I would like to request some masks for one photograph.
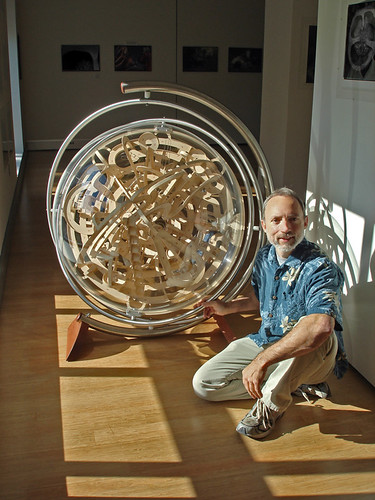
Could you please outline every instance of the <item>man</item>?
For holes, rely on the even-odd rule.
[[[253,287],[249,297],[236,299],[230,302],[224,302],[220,300],[202,302],[205,317],[259,310],[262,320],[261,327],[257,332],[232,342],[224,350],[208,361],[197,371],[193,379],[193,387],[199,397],[212,401],[254,398],[257,402],[237,426],[237,432],[258,440],[268,435],[292,401],[292,393],[298,391],[325,397],[321,390],[329,391],[326,380],[336,366],[335,374],[340,378],[346,367],[342,338],[341,291],[344,279],[341,271],[315,244],[307,241],[303,235],[308,221],[304,211],[304,205],[296,193],[286,187],[275,191],[265,200],[261,224],[270,242],[259,250],[255,260],[251,283]]]

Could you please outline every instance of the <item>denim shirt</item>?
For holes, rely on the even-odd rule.
[[[342,377],[347,368],[347,364],[342,335],[342,312],[341,295],[344,277],[339,267],[329,259],[317,245],[304,239],[281,266],[278,262],[275,247],[269,243],[260,249],[255,260],[252,278],[252,284],[260,305],[260,311],[262,322],[259,331],[250,335],[253,341],[259,346],[277,341],[290,331],[302,317],[315,313],[331,315],[335,320],[335,330],[339,346],[336,358],[335,374],[338,378]]]

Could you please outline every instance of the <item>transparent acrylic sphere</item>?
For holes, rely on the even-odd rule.
[[[203,320],[203,307],[195,305],[204,298],[230,300],[238,295],[250,280],[254,258],[264,239],[260,226],[261,209],[264,199],[272,191],[272,181],[267,162],[259,145],[247,127],[228,109],[207,95],[175,84],[152,82],[135,82],[120,85],[126,99],[97,110],[77,125],[67,137],[58,151],[51,169],[47,190],[47,213],[50,230],[62,271],[73,289],[89,307],[110,320],[106,324],[87,313],[82,319],[86,324],[104,332],[124,336],[152,336],[170,334],[189,328]],[[61,171],[62,156],[77,136],[88,124],[119,111],[122,125],[104,132],[87,143]],[[141,98],[129,98],[130,94],[141,94]],[[128,120],[131,115],[137,117],[135,121]]]
[[[165,127],[162,121],[155,121],[152,126],[134,126],[116,129],[93,141],[89,149],[73,159],[57,187],[55,199],[57,251],[62,258],[64,267],[80,288],[106,308],[131,317],[165,315],[191,306],[204,296],[212,294],[227,276],[237,256],[243,241],[245,212],[240,185],[235,176],[221,155],[195,135],[177,127]]]

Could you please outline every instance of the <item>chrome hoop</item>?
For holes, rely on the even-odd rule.
[[[177,85],[153,83],[121,85],[124,94],[143,93],[145,97],[124,100],[99,109],[79,123],[63,142],[52,165],[47,188],[47,218],[60,265],[71,287],[92,309],[120,324],[100,328],[129,336],[153,336],[166,335],[189,328],[203,320],[202,307],[193,306],[205,296],[229,300],[238,295],[250,279],[255,254],[264,241],[260,226],[261,209],[264,199],[272,190],[272,181],[268,165],[260,146],[245,125],[229,110],[215,100],[198,92]],[[64,153],[75,138],[88,124],[115,110],[137,106],[170,109],[185,114],[200,125],[175,118],[157,118],[134,121],[107,131],[87,143],[74,157],[62,173],[58,172]],[[202,106],[226,120],[230,127],[240,134],[252,153],[250,160],[230,135],[211,118],[180,103],[151,99],[152,94],[171,95]]]

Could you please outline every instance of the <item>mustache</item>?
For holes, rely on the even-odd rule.
[[[281,233],[276,237],[280,238],[284,238],[293,237],[296,235],[292,232],[289,232],[285,233]]]

